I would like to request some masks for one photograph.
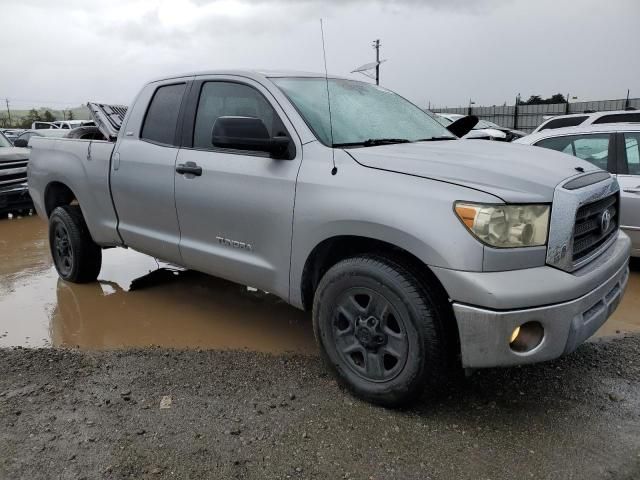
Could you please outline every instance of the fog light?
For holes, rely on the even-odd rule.
[[[509,343],[511,343],[510,344],[514,342],[518,336],[520,332],[520,328],[518,325],[513,331],[511,335]]]
[[[514,329],[511,335],[509,345],[514,352],[521,353],[526,353],[536,348],[542,342],[544,335],[544,328],[539,322],[535,321],[527,322]]]

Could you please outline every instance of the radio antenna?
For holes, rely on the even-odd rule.
[[[333,167],[331,171],[332,176],[337,174],[337,168],[335,162],[335,156],[334,141],[332,123],[332,117],[329,86],[327,65],[325,43],[324,35],[323,22],[321,17],[320,22],[322,43],[325,75],[325,79],[327,96],[329,117],[330,134],[331,140],[332,161]]]

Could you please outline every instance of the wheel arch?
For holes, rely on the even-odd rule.
[[[369,254],[377,255],[394,260],[408,268],[415,274],[423,273],[419,277],[424,276],[442,289],[440,293],[449,298],[444,288],[427,264],[416,255],[404,248],[380,239],[358,235],[336,235],[324,239],[315,245],[306,258],[302,272],[300,287],[300,293],[303,307],[306,311],[311,307],[315,290],[320,280],[326,271],[338,262],[350,256]]]
[[[447,291],[428,265],[415,254],[404,248],[380,239],[356,235],[340,235],[327,238],[318,243],[307,256],[302,272],[300,287],[301,302],[304,310],[311,310],[316,289],[323,275],[335,264],[346,258],[361,255],[375,255],[397,263],[410,272],[434,298],[442,312],[444,321],[445,337],[451,354],[456,355],[460,352],[458,327]]]
[[[47,218],[50,216],[54,209],[60,206],[69,205],[75,201],[77,202],[78,198],[74,191],[65,183],[58,181],[50,181],[47,185],[44,192],[44,207]]]

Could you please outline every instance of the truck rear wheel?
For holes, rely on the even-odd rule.
[[[101,249],[92,239],[78,205],[69,205],[55,208],[49,219],[49,244],[55,267],[62,279],[75,283],[88,283],[96,280],[101,269],[102,255]]]
[[[322,278],[316,291],[313,307],[314,332],[324,361],[336,374],[340,382],[362,399],[390,407],[402,406],[418,398],[426,386],[433,388],[441,384],[447,363],[446,344],[441,326],[442,318],[432,292],[407,269],[385,258],[369,256],[347,258],[331,267]]]

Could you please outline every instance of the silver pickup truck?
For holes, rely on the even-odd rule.
[[[271,292],[296,307],[312,311],[313,326],[322,356],[343,384],[365,399],[392,407],[415,399],[423,389],[437,389],[452,367],[474,368],[515,365],[552,359],[572,351],[600,327],[617,306],[627,283],[630,240],[619,228],[619,188],[614,177],[591,164],[553,151],[486,141],[460,140],[417,107],[391,91],[362,82],[313,74],[219,71],[166,78],[146,84],[129,109],[96,104],[89,105],[106,140],[33,138],[28,184],[38,214],[48,220],[51,250],[60,277],[71,282],[94,282],[100,273],[102,248],[128,247],[172,263]]]

